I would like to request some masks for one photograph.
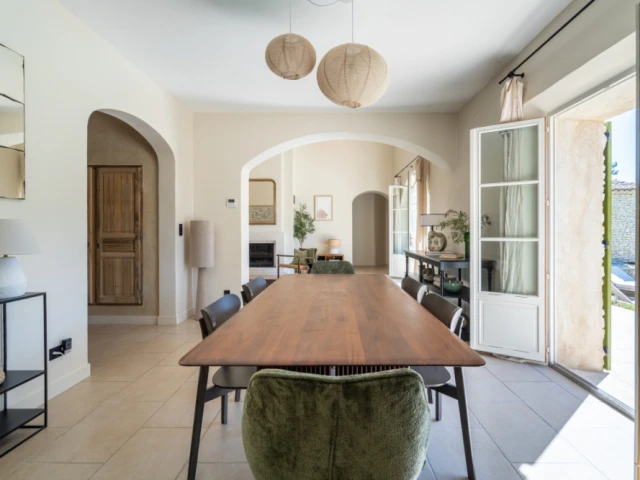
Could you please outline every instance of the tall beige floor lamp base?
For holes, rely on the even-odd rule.
[[[204,220],[192,220],[190,223],[190,263],[192,268],[198,268],[195,313],[197,320],[201,315],[200,311],[205,307],[213,300],[209,286],[208,277],[205,270],[214,266],[214,227],[212,222]]]

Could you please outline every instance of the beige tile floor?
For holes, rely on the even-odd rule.
[[[50,427],[0,460],[0,479],[72,479],[164,480],[185,479],[197,375],[195,370],[177,366],[178,359],[200,340],[198,323],[187,321],[178,326],[89,326],[89,355],[93,373],[91,377],[50,401]],[[478,478],[483,480],[520,479],[601,479],[624,480],[633,478],[633,427],[632,423],[547,367],[518,364],[487,357],[487,366],[466,372],[471,418],[471,432]],[[212,480],[249,480],[253,478],[247,465],[242,445],[240,424],[243,403],[230,402],[229,423],[223,426],[219,420],[219,400],[206,405],[197,478]],[[461,433],[455,400],[444,399],[444,420],[433,424],[426,467],[419,480],[466,479]],[[24,433],[17,433],[0,443],[0,449],[19,440]]]

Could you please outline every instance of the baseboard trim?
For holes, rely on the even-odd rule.
[[[177,323],[180,323],[186,320],[195,316],[195,308],[191,308],[186,311],[181,313],[177,318]]]
[[[91,370],[90,364],[87,364],[52,382],[49,382],[48,394],[50,400],[84,380],[90,376]],[[39,388],[20,399],[15,402],[10,402],[10,407],[21,408],[37,408],[42,405],[43,397],[43,388]]]
[[[159,318],[165,318],[167,317],[147,316],[132,316],[126,315],[121,316],[91,315],[88,318],[88,324],[93,325],[127,324],[136,325],[154,325],[159,324]]]

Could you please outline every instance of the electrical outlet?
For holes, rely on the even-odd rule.
[[[229,295],[231,293],[230,290],[224,290],[224,295]]]
[[[67,353],[72,349],[72,338],[68,338],[61,341],[60,345],[49,349],[49,361],[54,360],[63,356]]]

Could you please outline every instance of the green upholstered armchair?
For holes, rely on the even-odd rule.
[[[256,480],[416,480],[425,464],[431,419],[423,382],[417,373],[405,368],[370,374],[336,377],[324,376],[279,370],[262,370],[252,376],[246,396],[242,424],[243,442],[249,465]]]
[[[277,278],[280,278],[280,268],[292,268],[297,273],[308,272],[316,260],[318,248],[309,248],[307,249],[299,249],[295,250],[293,255],[277,254]],[[290,261],[286,259],[293,259]]]
[[[310,273],[315,274],[356,274],[353,266],[350,262],[346,261],[315,261],[311,269]]]

